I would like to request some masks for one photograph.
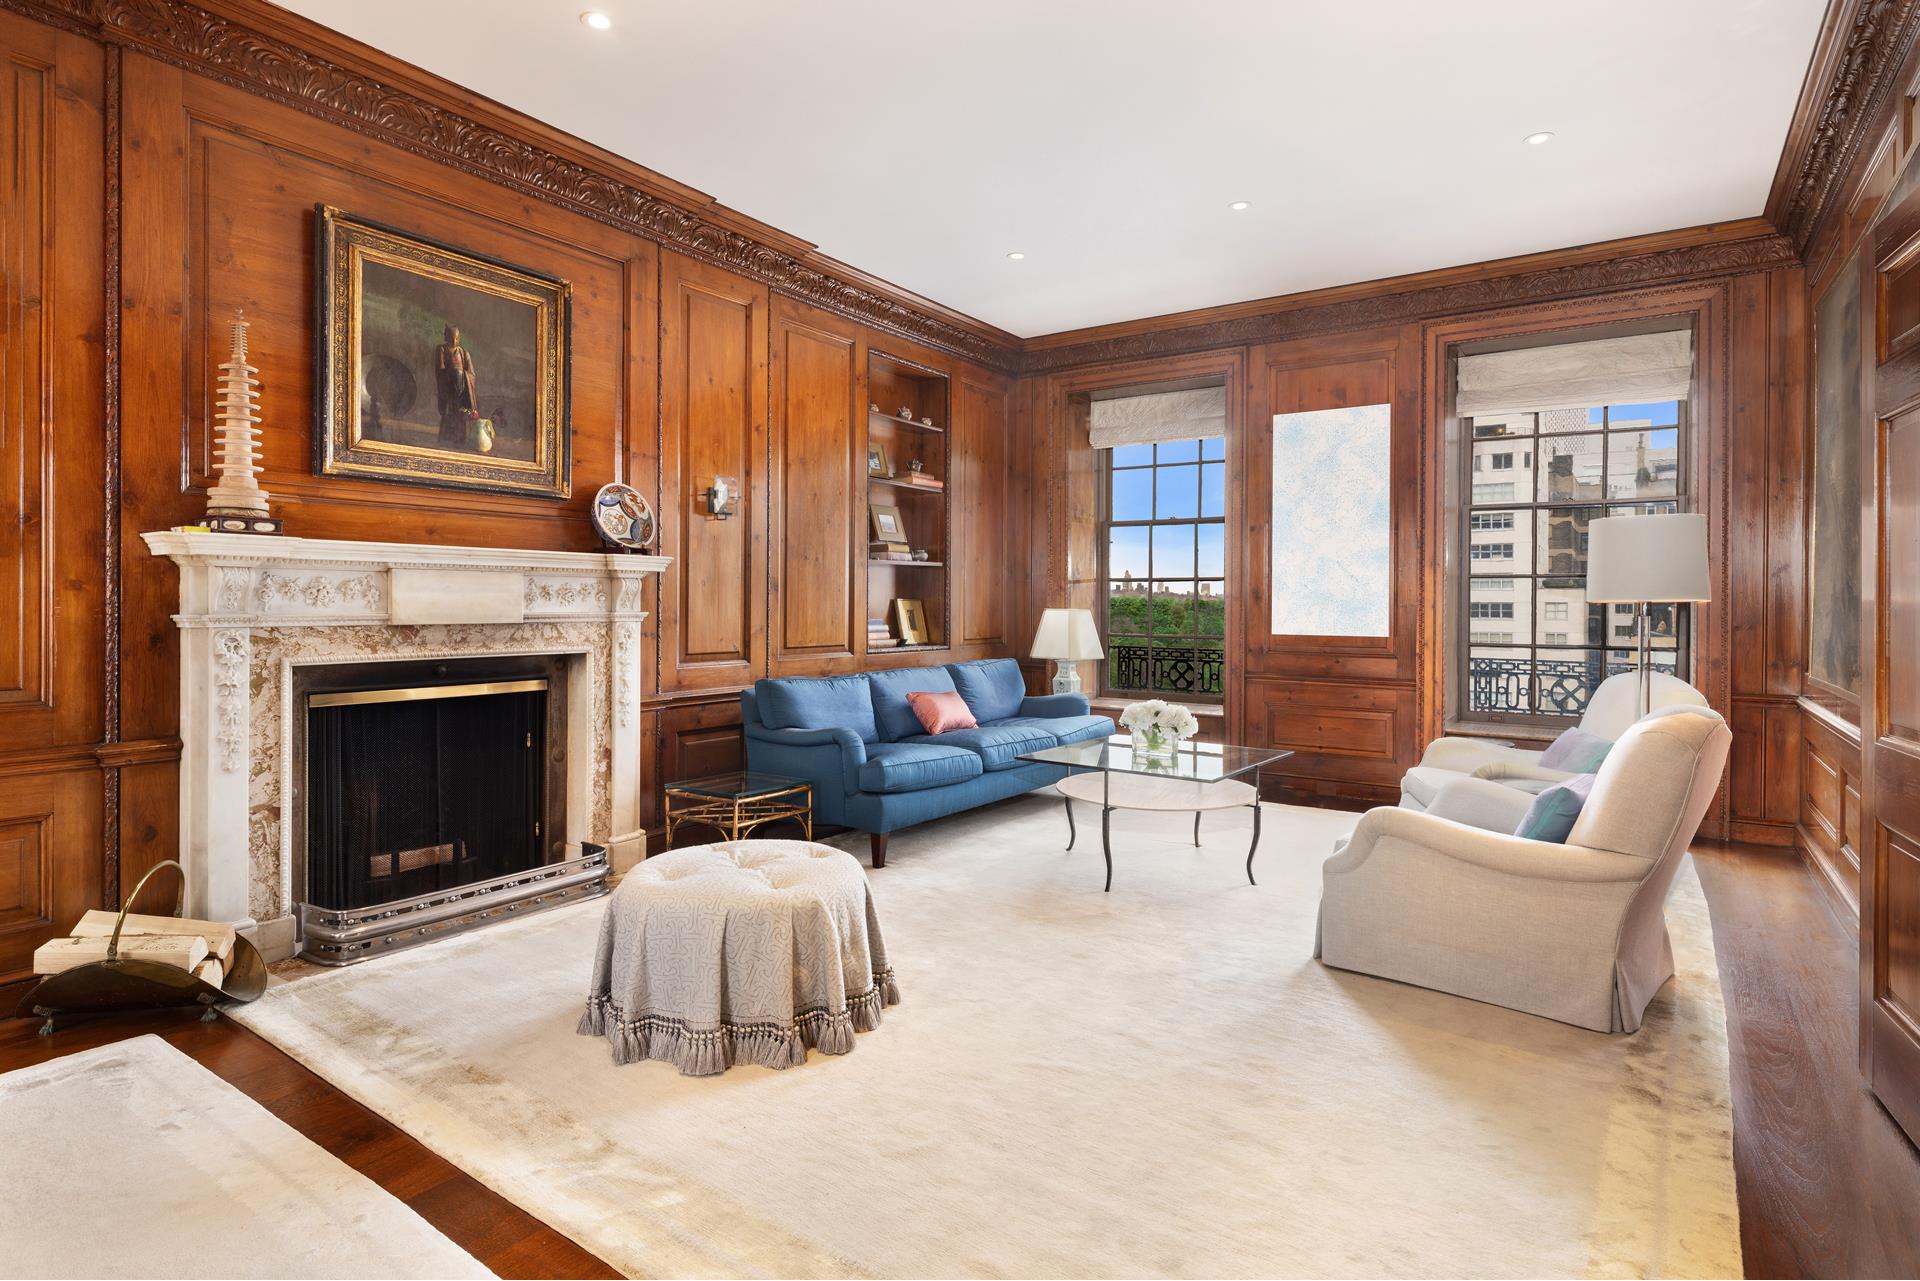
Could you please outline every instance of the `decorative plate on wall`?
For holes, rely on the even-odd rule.
[[[598,491],[591,509],[592,520],[596,530],[605,541],[620,548],[637,551],[646,549],[653,541],[656,531],[655,516],[645,498],[629,485],[611,482]]]

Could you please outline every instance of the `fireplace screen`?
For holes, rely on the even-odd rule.
[[[543,832],[548,684],[543,678],[314,694],[308,699],[307,901],[320,908],[351,909],[403,900],[537,867],[545,862]]]

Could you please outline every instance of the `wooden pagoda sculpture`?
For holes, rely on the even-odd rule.
[[[216,532],[275,534],[282,532],[282,523],[270,515],[267,492],[257,483],[259,429],[257,368],[247,361],[248,325],[242,312],[236,311],[231,333],[230,357],[221,365],[217,481],[209,492],[205,526]]]

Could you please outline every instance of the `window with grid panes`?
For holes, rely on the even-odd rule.
[[[1685,510],[1689,505],[1686,401],[1489,415],[1463,419],[1467,500],[1464,517],[1467,573],[1462,576],[1461,712],[1474,719],[1577,717],[1601,679],[1636,665],[1637,632],[1631,606],[1590,605],[1584,597],[1588,524],[1599,517]],[[1651,616],[1655,667],[1672,673],[1685,668],[1687,607],[1657,604]],[[1484,630],[1484,619],[1515,620],[1506,635]],[[1497,486],[1483,479],[1496,471],[1502,478]]]
[[[1225,617],[1225,440],[1216,437],[1102,449],[1102,542],[1106,582],[1105,621],[1108,655],[1103,684],[1105,692],[1218,699],[1223,689]]]

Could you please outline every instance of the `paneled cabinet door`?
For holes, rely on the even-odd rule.
[[[1863,662],[1862,737],[1864,824],[1860,857],[1862,1059],[1874,1091],[1911,1137],[1920,1140],[1920,329],[1893,330],[1920,305],[1920,197],[1912,197],[1886,216],[1875,238],[1876,358],[1874,415],[1863,459],[1862,505]]]
[[[747,684],[764,674],[766,656],[768,296],[765,286],[669,251],[661,256],[662,392],[662,552],[675,560],[661,588],[658,639],[663,690],[718,688]],[[718,477],[739,487],[731,509],[714,510],[709,496]]]

